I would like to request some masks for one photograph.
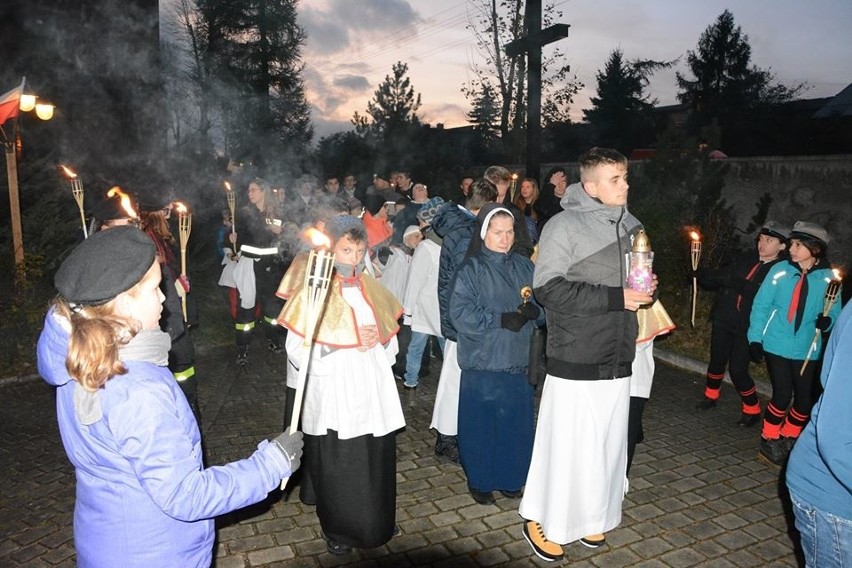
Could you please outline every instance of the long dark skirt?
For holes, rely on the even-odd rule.
[[[323,436],[304,435],[305,446],[304,453],[316,498],[317,513],[323,533],[331,540],[357,548],[372,548],[382,545],[391,539],[395,525],[396,487],[396,451],[395,432],[378,438],[368,435],[346,440],[339,440],[336,432],[329,430],[328,434]]]
[[[525,374],[514,374],[499,372],[463,370],[461,376],[458,417],[458,439],[461,463],[466,474],[470,488],[486,492],[495,490],[516,491],[524,486],[531,458],[534,435],[533,401],[534,391]]]

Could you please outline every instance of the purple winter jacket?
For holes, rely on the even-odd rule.
[[[65,363],[69,338],[62,318],[50,311],[37,346],[39,374],[56,389],[57,416],[64,446],[76,474],[76,499],[74,515],[74,535],[79,567],[207,567],[211,564],[214,538],[214,517],[260,501],[290,473],[289,463],[279,450],[264,440],[250,458],[203,469],[200,432],[185,397],[168,369],[146,362],[124,361],[129,373],[112,377],[98,393],[103,416],[89,426],[80,422],[75,411],[74,391],[83,388],[67,374]]]

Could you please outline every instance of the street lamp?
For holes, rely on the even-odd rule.
[[[18,183],[17,160],[17,150],[16,146],[19,142],[20,132],[20,115],[18,111],[27,112],[34,110],[40,120],[50,120],[53,116],[55,106],[45,103],[37,103],[37,97],[30,94],[23,94],[25,83],[25,77],[19,86],[0,97],[0,133],[5,151],[6,159],[14,256],[16,265],[21,265],[24,261],[24,255]],[[9,136],[3,126],[7,119],[13,120]]]

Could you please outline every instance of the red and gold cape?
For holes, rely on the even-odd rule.
[[[335,270],[315,332],[314,342],[334,348],[346,348],[359,347],[361,343],[354,312],[344,299],[342,293],[342,281]],[[298,254],[282,279],[276,294],[287,301],[277,318],[278,323],[299,336],[304,337],[306,333],[307,323],[305,276],[307,270],[308,252]],[[399,330],[398,320],[404,310],[393,294],[371,276],[362,272],[358,277],[358,288],[374,314],[380,343],[387,343]]]

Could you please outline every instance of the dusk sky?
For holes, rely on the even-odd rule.
[[[584,86],[571,109],[572,119],[579,121],[596,89],[596,73],[603,67],[611,51],[621,46],[626,58],[669,60],[684,56],[676,69],[685,72],[685,52],[696,49],[699,36],[726,8],[730,10],[752,46],[752,64],[773,71],[777,81],[790,86],[805,82],[810,86],[802,98],[832,97],[852,82],[852,0],[738,0],[697,2],[680,0],[554,0],[562,15],[557,21],[571,25],[569,37],[558,42],[561,50]],[[413,88],[422,95],[421,121],[450,127],[464,125],[469,105],[459,89],[471,77],[470,62],[482,60],[472,32],[465,27],[474,20],[476,0],[302,0],[299,5],[300,22],[309,35],[304,53],[306,83],[317,139],[336,131],[352,129],[350,121],[355,110],[363,113],[375,90],[397,61],[408,63]],[[650,90],[660,105],[676,103],[675,69],[653,75]]]

